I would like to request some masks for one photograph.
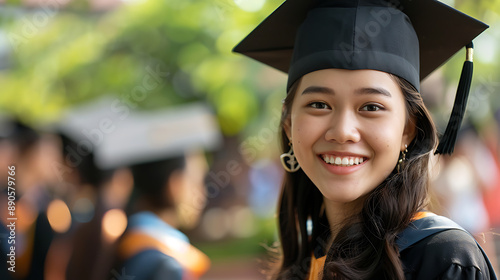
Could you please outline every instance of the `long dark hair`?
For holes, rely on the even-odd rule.
[[[401,88],[405,98],[407,110],[407,121],[415,121],[416,135],[408,147],[407,160],[399,173],[395,168],[389,176],[367,196],[361,211],[346,219],[329,248],[327,247],[330,228],[321,208],[323,203],[323,196],[307,176],[301,169],[294,173],[286,173],[283,184],[282,192],[278,208],[279,230],[281,244],[281,266],[273,278],[280,279],[306,279],[309,272],[312,255],[314,251],[327,251],[325,265],[323,271],[323,279],[404,279],[403,269],[399,257],[399,252],[395,242],[399,232],[409,225],[413,216],[427,205],[429,180],[429,158],[437,143],[436,129],[419,93],[407,81],[396,76],[392,76]],[[299,84],[300,80],[291,87],[285,100],[281,121],[281,141],[283,152],[287,152],[289,148],[284,126],[291,110],[293,100]]]

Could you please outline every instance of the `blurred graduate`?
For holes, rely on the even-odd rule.
[[[6,116],[0,125],[0,161],[5,169],[0,186],[0,198],[5,208],[0,215],[0,243],[1,259],[0,279],[47,279],[46,273],[47,256],[55,235],[60,229],[66,230],[69,223],[59,223],[54,218],[53,212],[55,195],[52,187],[56,180],[51,168],[52,163],[59,160],[60,156],[58,149],[58,143],[52,135],[37,130],[17,120]],[[11,215],[7,210],[7,201],[13,201],[15,208]],[[16,218],[14,227],[10,223],[9,218]],[[7,181],[12,182],[11,189],[7,189]],[[14,167],[9,175],[7,167]],[[11,255],[15,258],[14,262],[10,263]],[[13,178],[13,180],[7,180],[7,175]],[[7,239],[12,235],[15,239]],[[12,245],[16,250],[10,250]],[[7,267],[14,268],[9,271]]]
[[[119,123],[123,115],[112,108],[114,99],[103,97],[68,109],[53,129],[59,132],[62,142],[63,161],[55,166],[60,176],[60,189],[64,190],[67,203],[71,211],[72,223],[70,231],[56,240],[55,244],[49,259],[49,273],[53,279],[106,279],[112,264],[113,247],[118,237],[124,232],[125,224],[121,227],[112,223],[110,219],[118,220],[125,216],[124,208],[132,189],[132,178],[127,169],[101,168],[96,160],[104,139],[112,130],[115,123]]]
[[[133,277],[137,280],[142,279],[197,279],[208,270],[210,262],[207,256],[190,244],[188,237],[178,229],[193,227],[197,223],[206,202],[205,178],[208,167],[203,151],[215,149],[220,143],[221,135],[211,113],[205,106],[198,104],[177,107],[168,111],[140,112],[132,113],[105,138],[102,147],[103,152],[99,161],[105,167],[130,167],[133,175],[134,190],[127,210],[128,218],[127,229],[118,242],[115,267],[110,272],[110,277]]]

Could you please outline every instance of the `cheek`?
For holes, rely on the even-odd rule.
[[[375,153],[382,154],[385,158],[397,160],[401,146],[404,128],[404,124],[401,122],[393,123],[395,122],[389,122],[371,126],[366,130],[365,139],[370,139],[370,144],[375,152]]]
[[[301,149],[311,149],[314,142],[321,138],[323,130],[323,125],[321,121],[317,118],[313,118],[308,116],[301,115],[296,117],[292,116],[292,132],[291,136],[294,146],[294,150],[298,150],[299,154]]]
[[[193,202],[197,202],[204,201],[206,198],[206,191],[204,181],[204,173],[198,172],[191,172],[191,174],[188,174],[187,184],[184,189],[184,199],[186,200],[190,200]]]
[[[299,110],[294,111],[300,111],[296,113],[292,112],[291,117],[291,124],[292,138],[296,143],[295,139],[300,139],[308,138],[306,139],[313,138],[310,136],[316,136],[324,132],[327,127],[331,125],[330,120],[331,119],[311,115],[304,113]]]

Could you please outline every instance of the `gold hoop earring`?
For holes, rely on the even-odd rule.
[[[403,151],[401,151],[401,153],[400,157],[398,161],[397,168],[398,174],[402,168],[403,162],[404,162],[408,159],[406,159],[406,155],[408,152],[407,146],[408,147],[405,143],[405,150]]]
[[[293,146],[289,142],[290,149],[288,153],[283,153],[280,157],[281,163],[284,169],[288,172],[292,173],[297,171],[301,168],[299,164],[296,160],[293,149]]]

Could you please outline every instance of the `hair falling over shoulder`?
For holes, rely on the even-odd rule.
[[[403,269],[399,257],[399,252],[395,242],[397,235],[410,223],[413,216],[427,205],[429,180],[429,157],[437,145],[437,131],[419,93],[404,79],[393,76],[402,89],[406,101],[407,113],[407,120],[415,122],[417,134],[408,147],[407,160],[399,174],[395,168],[389,177],[372,191],[365,201],[361,212],[348,219],[335,237],[331,246],[327,248],[329,232],[328,222],[322,211],[323,196],[302,170],[292,173],[286,173],[283,184],[278,210],[281,262],[271,277],[275,279],[307,279],[313,252],[320,250],[327,253],[322,279],[404,279]],[[301,80],[299,80],[291,88],[284,102],[281,124],[282,149],[284,153],[288,148],[288,141],[284,129],[285,122],[289,115],[295,93]],[[308,232],[308,219],[312,225],[312,231]]]

